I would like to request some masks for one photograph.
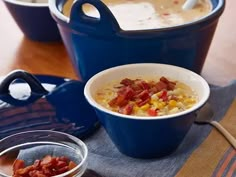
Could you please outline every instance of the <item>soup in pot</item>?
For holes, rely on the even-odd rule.
[[[182,7],[186,0],[101,0],[106,4],[113,14],[117,20],[121,28],[125,30],[134,30],[153,29],[167,27],[175,26],[190,22],[195,21],[209,14],[212,9],[212,5],[210,0],[198,0],[197,4],[193,8],[189,10],[183,10]],[[98,11],[94,7],[84,5],[84,10],[88,16],[99,17]],[[63,14],[69,17],[70,13],[71,7],[73,0],[67,0],[63,8]]]
[[[186,110],[190,108],[197,103],[198,99],[197,93],[187,85],[181,82],[177,81],[173,81],[164,77],[159,78],[161,79],[153,79],[139,78],[133,79],[127,78],[117,81],[111,82],[101,88],[96,92],[95,97],[96,102],[106,108],[112,111],[127,115],[144,116],[161,116],[173,114]]]

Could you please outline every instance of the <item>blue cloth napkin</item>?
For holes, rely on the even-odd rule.
[[[100,128],[92,137],[88,138],[85,142],[87,144],[89,152],[88,157],[88,168],[92,169],[100,174],[105,177],[171,177],[175,175],[183,165],[188,158],[191,154],[204,140],[210,132],[212,127],[208,125],[200,125],[194,124],[191,128],[184,140],[177,150],[177,151],[170,155],[162,158],[156,159],[146,160],[131,158],[124,155],[120,153],[112,142],[103,128]],[[209,99],[209,103],[211,104],[214,111],[214,119],[219,121],[224,115],[233,100],[236,95],[236,82],[234,82],[229,85],[224,87],[211,86],[211,94]],[[155,140],[155,137],[152,138]]]
[[[19,159],[25,160],[24,161],[26,166],[31,165],[34,163],[35,159],[41,159],[48,155],[53,156],[59,157],[60,156],[65,156],[77,164],[79,164],[82,160],[79,155],[76,155],[74,150],[73,149],[55,145],[40,145],[42,146],[33,147],[25,149],[20,150],[20,152],[17,157]]]

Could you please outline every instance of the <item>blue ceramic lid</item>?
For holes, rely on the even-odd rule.
[[[74,80],[54,76],[40,75],[33,75],[21,70],[15,70],[5,77],[1,77],[0,92],[0,139],[12,134],[24,131],[33,130],[55,130],[71,134],[80,138],[84,138],[94,132],[99,125],[95,112],[88,104],[83,95],[84,83]]]

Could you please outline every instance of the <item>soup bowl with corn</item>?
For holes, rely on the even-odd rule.
[[[183,140],[193,123],[196,116],[196,112],[207,102],[210,92],[209,86],[205,80],[199,75],[187,69],[176,66],[164,64],[144,63],[139,64],[130,64],[114,67],[100,72],[89,79],[84,88],[84,94],[90,105],[94,108],[99,119],[109,136],[120,152],[126,155],[137,158],[154,158],[168,155],[176,150]]]

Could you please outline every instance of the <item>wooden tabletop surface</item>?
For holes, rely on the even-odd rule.
[[[35,74],[40,74],[55,75],[74,79],[77,78],[72,66],[69,58],[62,42],[54,43],[45,43],[35,42],[25,38],[6,8],[2,1],[0,1],[0,20],[1,24],[0,31],[0,75],[4,75],[13,70],[14,69],[23,69]],[[236,11],[233,9],[236,5],[236,1],[230,0],[232,1],[227,1],[225,10],[219,21],[219,23],[202,72],[202,75],[209,83],[219,85],[226,85],[233,80],[236,79],[236,59],[233,58],[236,56],[236,20],[233,19],[236,17]]]
[[[25,38],[6,8],[2,1],[0,1],[0,75],[4,75],[13,70],[14,69],[23,69],[32,73],[37,74],[55,75],[75,79],[77,78],[72,66],[69,58],[62,42],[54,43],[46,43],[34,42]],[[235,21],[236,13],[233,7],[236,7],[236,0],[232,0],[226,2],[226,9],[221,17],[204,66],[203,70],[201,74],[209,83],[223,86],[226,85],[236,78],[236,56],[236,19]]]

